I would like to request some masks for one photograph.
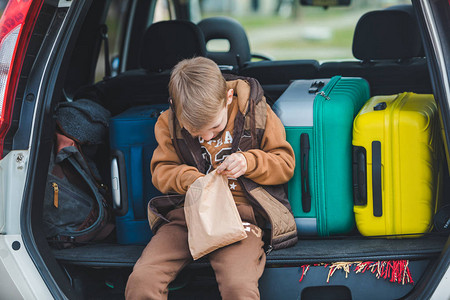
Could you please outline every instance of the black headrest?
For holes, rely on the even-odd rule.
[[[247,36],[245,30],[239,22],[231,18],[220,16],[218,17],[213,17],[204,19],[198,23],[199,28],[201,29],[204,35],[206,43],[211,40],[216,39],[227,39],[231,47],[228,52],[223,52],[207,51],[207,56],[220,65],[237,65],[237,61],[236,56],[239,55],[239,59],[242,64],[251,60],[250,48]]]
[[[414,20],[415,25],[417,28],[417,32],[419,32],[419,27],[414,9],[412,5],[410,4],[399,4],[401,5],[396,5],[388,7],[384,10],[397,10],[404,11],[411,15],[411,16]],[[417,56],[420,57],[425,57],[425,53],[424,48],[422,42],[421,45],[420,50]]]
[[[420,56],[421,46],[422,48],[420,33],[415,18],[411,14],[404,10],[381,10],[366,13],[361,17],[356,26],[353,41],[353,56],[364,61],[370,60],[389,59],[405,59]]]
[[[159,72],[173,68],[180,60],[197,56],[206,56],[206,49],[203,34],[196,25],[188,21],[176,20],[159,22],[152,24],[146,31],[144,35],[140,56],[141,67],[147,70]]]

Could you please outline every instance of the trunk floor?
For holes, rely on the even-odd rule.
[[[281,265],[286,266],[327,262],[346,261],[350,262],[355,261],[391,260],[410,259],[422,259],[437,256],[443,249],[448,239],[448,235],[442,236],[430,236],[419,238],[397,239],[384,239],[380,238],[372,239],[356,237],[317,239],[301,239],[294,247],[272,251],[267,257],[267,266]],[[145,246],[131,245],[123,245],[108,243],[96,243],[69,249],[51,249],[57,260],[63,263],[96,267],[132,267],[140,256]],[[194,268],[209,265],[207,259],[201,259],[190,265]]]

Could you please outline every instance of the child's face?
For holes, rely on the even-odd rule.
[[[190,134],[195,137],[200,137],[206,141],[208,141],[214,138],[224,130],[227,124],[228,120],[228,107],[231,103],[233,99],[233,91],[231,88],[227,93],[227,103],[225,107],[221,109],[221,110],[215,119],[209,124],[202,129],[198,130],[189,130]]]

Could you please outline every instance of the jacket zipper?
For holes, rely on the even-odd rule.
[[[238,180],[238,181],[245,192],[247,196],[247,200],[248,199],[256,205],[258,206],[268,215],[264,207],[262,207],[256,199],[250,194],[245,185],[239,177]],[[271,231],[270,241],[268,247],[266,251],[266,255],[268,255],[273,249],[272,240],[273,242],[273,231]],[[243,132],[239,135],[239,140],[237,144],[239,147],[240,142],[242,138]],[[243,124],[245,124],[246,115],[243,115]],[[272,228],[273,226],[272,221],[269,217],[269,223],[270,221]]]

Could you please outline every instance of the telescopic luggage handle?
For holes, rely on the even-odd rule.
[[[382,205],[381,172],[381,141],[372,141],[372,179],[373,201],[373,215],[376,217],[382,217]]]
[[[301,180],[302,202],[302,208],[305,213],[310,212],[311,208],[311,197],[309,179],[309,157],[310,147],[309,136],[307,133],[303,133],[300,137],[301,161],[300,159],[301,171]]]

